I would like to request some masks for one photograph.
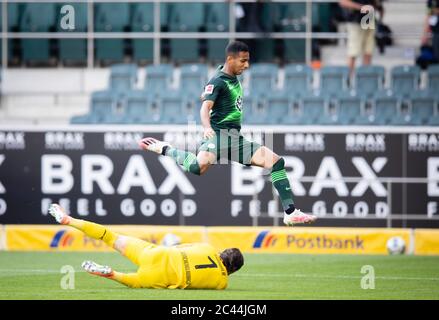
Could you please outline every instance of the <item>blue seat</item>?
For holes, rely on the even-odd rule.
[[[146,67],[146,71],[145,80],[144,90],[152,94],[157,96],[166,95],[170,88],[173,76],[173,66],[169,64],[161,64],[159,65],[151,65]]]
[[[299,99],[300,107],[302,114],[302,118],[301,120],[303,124],[310,125],[319,124],[321,120],[321,115],[325,113],[325,110],[329,110],[329,105],[330,101],[329,97],[325,94],[318,91],[304,95]]]
[[[137,64],[117,64],[110,67],[110,79],[109,88],[116,90],[132,90],[137,82]]]
[[[69,65],[85,65],[87,61],[87,39],[59,39],[58,42],[59,54],[59,58],[64,64]],[[57,28],[57,32],[87,32],[87,4],[83,3],[69,3],[74,9],[75,16],[74,25],[74,30],[64,30],[61,25],[62,14],[58,15]],[[59,5],[58,12],[61,10],[62,5]]]
[[[20,21],[19,6],[22,6],[22,4],[14,3],[9,3],[7,6],[7,28],[9,32],[18,32],[20,29]],[[8,63],[15,62],[21,58],[20,48],[21,48],[21,39],[8,39]]]
[[[345,66],[326,66],[321,69],[320,80],[320,88],[321,92],[332,95],[348,90],[349,86],[349,68]]]
[[[166,95],[160,96],[157,100],[158,106],[161,110],[162,117],[160,122],[164,124],[182,124],[186,123],[186,119],[184,117],[181,113],[184,99],[180,91],[169,91]]]
[[[364,65],[356,68],[355,79],[355,88],[357,92],[363,94],[361,95],[366,95],[373,94],[378,91],[383,89],[384,85],[385,75],[385,68],[382,66],[368,65]]]
[[[427,70],[428,84],[428,88],[429,90],[434,92],[435,91],[437,92],[439,88],[439,64],[438,64],[429,65],[429,66]]]
[[[403,65],[394,67],[391,71],[391,83],[392,83],[391,87],[393,91],[397,94],[401,95],[408,96],[414,91],[419,90],[420,76],[420,68],[415,65]]]
[[[252,99],[248,99],[245,109],[244,113],[245,115],[246,123],[251,124],[267,124],[269,120],[268,121],[269,115],[269,111],[266,100],[259,97],[257,97]]]
[[[180,90],[186,94],[194,94],[200,96],[207,81],[208,71],[207,66],[203,64],[185,64],[181,66],[180,81]]]
[[[186,3],[174,3],[169,18],[169,30],[172,32],[198,32],[203,31],[204,24],[205,10],[204,12],[205,7],[203,3],[191,2]],[[182,63],[195,62],[199,60],[200,43],[199,39],[170,39],[171,59],[174,61]]]
[[[98,91],[92,93],[89,112],[85,115],[72,117],[70,122],[74,124],[87,123],[91,124],[106,123],[111,123],[112,115],[111,115],[116,107],[118,102],[119,96],[117,93],[110,91]]]
[[[306,3],[289,3],[287,4],[283,4],[280,6],[281,10],[280,17],[280,31],[287,32],[306,32]],[[305,39],[284,39],[284,59],[289,62],[300,63],[304,63],[306,55],[306,43]]]
[[[430,118],[434,117],[437,113],[437,105],[438,103],[434,96],[428,91],[417,91],[412,93],[408,99],[409,100],[412,116],[412,123],[418,125],[424,125],[429,124]]]
[[[256,63],[251,66],[250,73],[250,88],[251,94],[264,95],[268,92],[275,90],[276,88],[278,73],[278,69],[277,65],[270,63]]]
[[[49,32],[55,30],[56,16],[57,16],[56,9],[56,5],[52,3],[44,3],[40,4],[36,3],[29,3],[25,5],[20,21],[20,31],[27,32]],[[33,64],[48,64],[51,56],[51,44],[54,40],[46,39],[22,39],[21,43],[22,47],[22,62]]]
[[[184,124],[192,124],[201,125],[200,110],[201,104],[199,98],[192,96],[184,96],[184,97],[181,108],[180,115],[181,117],[182,115]]]
[[[284,68],[285,76],[283,90],[288,93],[296,95],[304,94],[311,91],[312,89],[313,76],[313,72],[312,68],[306,65],[302,64],[289,64]]]
[[[356,124],[361,121],[357,121],[365,116],[364,111],[366,107],[366,100],[359,95],[354,91],[346,92],[337,95],[335,101],[338,114],[338,123],[344,125],[349,125]]]
[[[207,32],[229,32],[229,3],[208,3],[206,10],[206,18],[205,23]],[[229,41],[228,39],[207,39],[207,56],[208,60],[212,63],[224,62],[225,58],[225,49]]]
[[[411,118],[410,112],[409,108],[403,108],[402,99],[401,95],[395,95],[392,90],[386,90],[384,91],[380,91],[375,94],[372,101],[374,105],[374,107],[376,118],[376,123],[380,125],[401,125],[410,124]]]
[[[294,103],[294,97],[290,93],[286,92],[280,93],[273,93],[269,94],[266,98],[266,103],[268,110],[267,118],[266,120],[268,124],[277,124],[282,123],[282,120],[292,107]]]
[[[129,4],[125,3],[100,3],[95,5],[95,32],[125,32],[130,25],[130,17]],[[125,55],[125,39],[96,39],[95,42],[96,48],[95,52],[96,58],[104,64],[118,62],[122,62]]]
[[[139,3],[134,6],[133,11],[131,22],[131,30],[134,32],[154,32],[154,3]],[[134,60],[142,63],[149,62],[153,61],[153,39],[147,38],[149,39],[132,39],[132,54]],[[161,10],[161,14],[163,17],[163,10]]]
[[[127,91],[126,104],[126,112],[122,123],[137,124],[159,124],[161,119],[161,109],[157,105],[153,96],[142,90]]]

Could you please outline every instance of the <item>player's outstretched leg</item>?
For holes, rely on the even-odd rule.
[[[49,213],[55,218],[58,223],[73,227],[83,232],[88,236],[95,239],[102,240],[108,245],[116,250],[126,257],[135,264],[139,265],[139,259],[140,255],[144,249],[153,248],[155,245],[149,242],[136,238],[118,234],[103,226],[86,220],[76,219],[67,215],[62,207],[57,204],[52,204],[49,208]]]
[[[114,247],[115,242],[119,236],[118,234],[113,232],[107,228],[101,225],[83,220],[74,218],[69,216],[60,205],[56,204],[51,204],[49,208],[49,214],[53,216],[57,222],[64,225],[68,225],[77,229],[83,232],[88,236],[92,238],[102,240],[111,247]]]
[[[284,209],[284,216],[283,221],[285,225],[292,226],[295,224],[311,223],[316,220],[316,216],[304,213],[299,210],[295,206],[293,199],[293,195],[289,181],[284,167],[285,163],[283,158],[279,158],[279,160],[273,165],[271,175],[273,185],[276,189],[281,199],[282,204]]]
[[[110,266],[106,266],[100,265],[95,262],[91,261],[84,261],[82,264],[82,268],[87,272],[91,274],[113,280],[132,288],[137,288],[141,287],[140,278],[137,273],[123,273],[113,270]]]
[[[194,153],[177,149],[172,147],[168,142],[160,141],[154,138],[149,137],[143,139],[139,142],[139,146],[144,150],[152,151],[152,152],[173,158],[178,164],[184,167],[185,171],[198,175],[201,173],[200,166],[198,162],[197,157]]]

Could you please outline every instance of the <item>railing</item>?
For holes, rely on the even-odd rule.
[[[317,3],[337,3],[337,0],[271,0],[266,2],[293,3],[305,3],[306,7],[305,16],[305,32],[276,32],[268,33],[236,32],[235,9],[235,3],[246,3],[257,2],[257,0],[230,0],[226,1],[214,0],[197,0],[192,2],[214,3],[225,2],[229,4],[229,32],[164,32],[160,30],[160,3],[169,3],[188,2],[179,0],[75,0],[76,3],[88,3],[87,16],[87,32],[9,32],[7,18],[7,9],[8,3],[60,3],[60,1],[52,0],[2,0],[2,65],[7,68],[8,62],[8,39],[87,39],[87,67],[92,68],[94,65],[94,39],[113,39],[117,38],[130,39],[154,39],[154,49],[153,60],[154,64],[159,64],[161,60],[161,45],[160,40],[173,38],[176,39],[199,38],[210,39],[226,39],[233,40],[237,38],[242,39],[256,39],[260,38],[275,39],[305,39],[305,61],[308,65],[312,60],[311,47],[311,43],[312,39],[343,39],[347,38],[347,33],[331,32],[312,32],[312,4]],[[117,3],[119,2],[130,3],[154,3],[154,32],[94,32],[94,3]],[[398,33],[396,30],[393,34],[394,38],[417,39],[421,38],[418,33]],[[393,0],[386,2],[406,4],[419,4],[419,0]]]

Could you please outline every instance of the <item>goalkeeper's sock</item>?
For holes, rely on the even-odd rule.
[[[285,162],[283,158],[281,158],[273,165],[271,175],[273,185],[276,189],[278,193],[281,200],[284,211],[288,214],[291,214],[295,209],[292,190],[291,189],[289,181],[286,174],[285,167],[284,169]]]
[[[177,149],[172,147],[166,146],[163,149],[163,150],[162,154],[170,157],[174,159],[177,163],[178,164],[184,167],[185,171],[198,175],[200,175],[200,167],[198,163],[196,155],[193,153]]]
[[[114,243],[116,240],[118,235],[107,228],[101,225],[83,220],[79,219],[71,218],[68,225],[73,227],[83,232],[88,236],[95,239],[103,240],[109,246],[113,247]]]
[[[129,287],[134,288],[140,288],[141,286],[140,278],[138,274],[139,273],[123,273],[115,271],[113,271],[113,273],[110,279],[114,280]]]

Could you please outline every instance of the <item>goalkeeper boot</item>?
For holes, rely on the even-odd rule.
[[[295,209],[291,214],[284,213],[284,217],[283,221],[285,225],[290,226],[292,226],[296,224],[305,224],[314,222],[317,218],[316,216],[308,214],[302,213],[299,209]]]
[[[170,147],[172,146],[168,143],[163,141],[160,141],[156,139],[151,137],[147,137],[147,138],[142,139],[139,143],[140,148],[157,153],[163,155],[164,155],[164,147]]]
[[[70,217],[64,210],[60,205],[56,204],[51,204],[48,211],[50,215],[52,215],[58,223],[65,225],[68,224],[71,218]]]
[[[81,266],[86,271],[91,274],[104,277],[110,277],[113,275],[113,271],[111,267],[107,266],[103,266],[96,263],[92,261],[84,261]]]

